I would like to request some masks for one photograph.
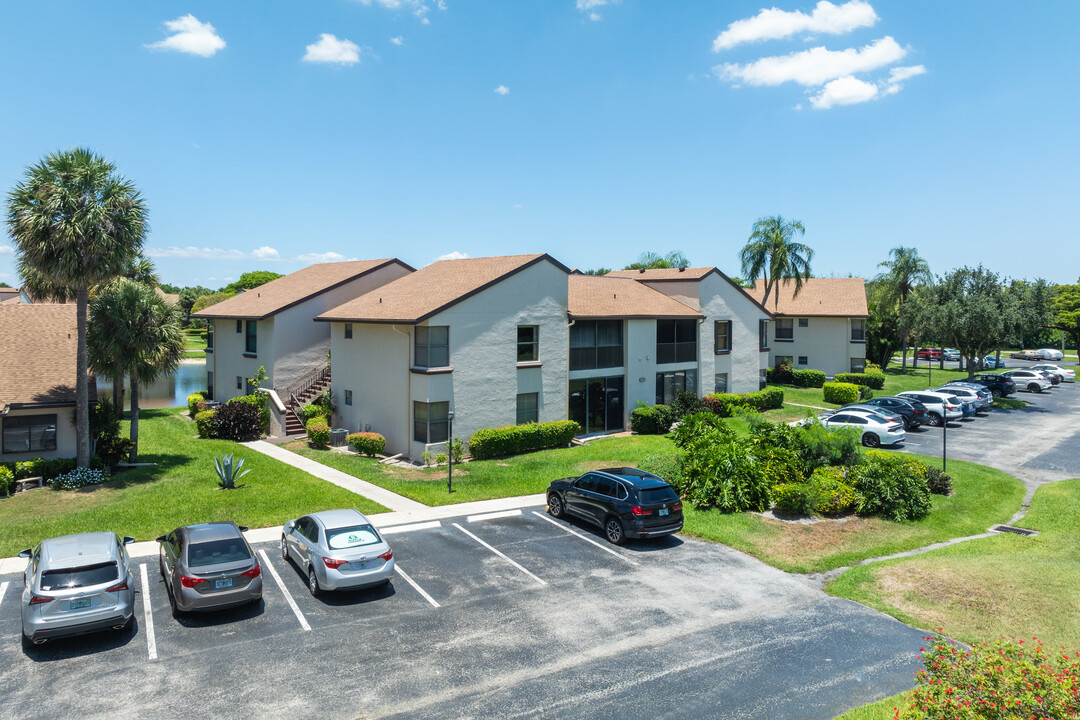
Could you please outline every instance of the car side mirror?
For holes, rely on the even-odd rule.
[[[19,552],[18,555],[19,558],[30,559],[32,555],[32,549],[26,549]]]
[[[250,529],[246,526],[238,526],[238,528],[241,532],[245,532],[249,530]]]
[[[285,526],[286,530],[291,531],[295,528],[295,521],[291,520],[285,523]]]
[[[166,542],[166,537],[167,536],[163,535],[158,537],[154,540],[157,542],[162,543]]]
[[[131,544],[135,542],[135,538],[131,536],[124,536],[123,539],[123,545],[127,545]]]

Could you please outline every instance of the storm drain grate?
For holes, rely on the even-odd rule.
[[[994,532],[1011,533],[1027,537],[1038,535],[1038,531],[1005,525],[996,525],[990,529]]]

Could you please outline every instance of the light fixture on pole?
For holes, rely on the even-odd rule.
[[[448,436],[447,440],[448,448],[448,493],[453,493],[452,484],[453,449],[453,438],[452,425],[455,413],[453,409],[449,409],[447,414],[448,424]]]

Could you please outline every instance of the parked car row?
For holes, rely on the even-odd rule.
[[[1043,348],[1035,350],[1024,350],[1013,353],[1009,356],[1015,359],[1034,360],[1062,360],[1064,357],[1064,352],[1050,348]]]
[[[120,538],[114,532],[91,532],[47,539],[18,555],[27,559],[22,600],[22,641],[25,649],[56,638],[69,637],[107,629],[126,630],[132,625],[135,610],[133,570],[126,546],[135,540],[131,537]],[[196,611],[213,611],[262,601],[262,566],[243,533],[247,528],[228,522],[210,522],[181,527],[159,537],[159,566],[174,618]],[[294,563],[307,576],[310,593],[317,596],[325,591],[360,588],[388,583],[394,574],[393,551],[362,513],[352,509],[313,513],[283,524],[281,540],[282,559]]]

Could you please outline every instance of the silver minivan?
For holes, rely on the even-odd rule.
[[[133,576],[126,545],[135,541],[132,537],[119,538],[114,532],[91,532],[47,539],[35,548],[22,551],[19,556],[28,560],[24,576],[24,588],[22,596],[22,640],[24,649],[51,639],[78,635],[108,629],[126,630],[131,627],[134,614],[134,599]]]

